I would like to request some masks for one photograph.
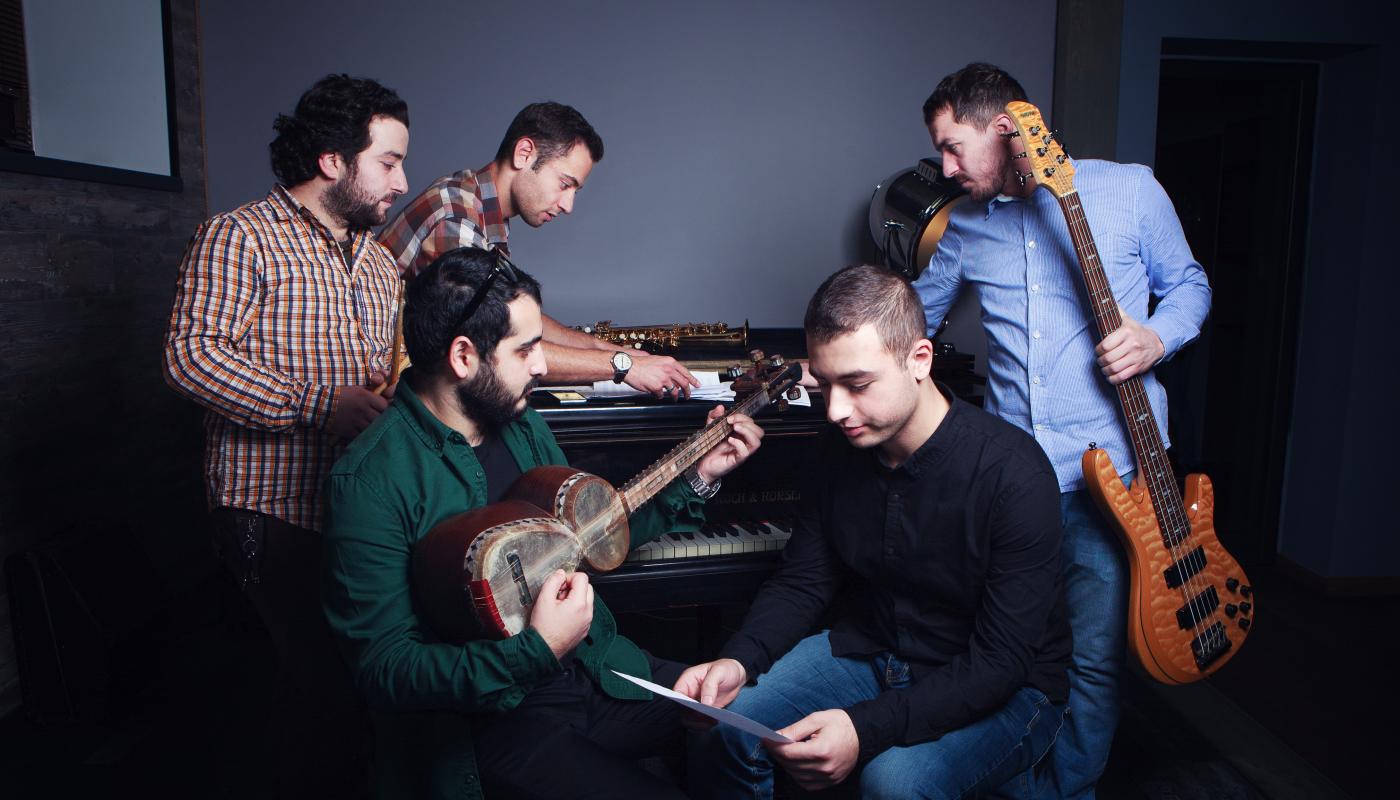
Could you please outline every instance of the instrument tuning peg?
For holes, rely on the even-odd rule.
[[[749,352],[750,359],[756,364],[761,363],[766,357],[763,351],[758,349],[754,349]]]
[[[781,367],[784,363],[784,357],[780,354],[776,354],[768,359],[769,365],[776,367]]]
[[[1039,135],[1042,128],[1041,126],[1031,126],[1028,133],[1032,136],[1036,136]]]
[[[1022,151],[1013,157],[1018,159],[1027,157],[1028,153],[1026,151]]]
[[[1027,181],[1034,174],[1030,172],[1021,172],[1017,171],[1016,176],[1021,186],[1025,186]]]
[[[732,380],[741,377],[744,373],[743,368],[737,364],[733,364],[727,370],[727,377]]]
[[[800,388],[795,385],[787,390],[786,394],[786,398],[794,401],[800,399],[802,394]]]
[[[1012,131],[999,134],[1004,138],[1016,138],[1020,136],[1019,130],[1012,130]]]

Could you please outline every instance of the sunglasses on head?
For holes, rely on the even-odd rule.
[[[492,250],[494,257],[494,262],[490,272],[469,301],[463,313],[452,328],[453,331],[459,330],[474,314],[484,301],[498,277],[502,277],[512,285],[518,282],[519,278],[514,264],[499,247]]]

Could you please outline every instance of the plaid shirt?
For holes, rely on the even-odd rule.
[[[379,241],[395,254],[402,277],[409,278],[424,269],[443,253],[459,247],[506,248],[509,231],[508,222],[503,218],[495,185],[485,173],[465,170],[441,177],[407,205],[380,233]]]
[[[393,335],[399,281],[392,257],[365,230],[352,234],[349,263],[329,230],[279,185],[265,199],[208,220],[194,234],[181,266],[164,352],[166,380],[172,387],[206,408],[206,484],[210,504],[262,512],[303,528],[321,529],[321,484],[346,444],[323,429],[335,409],[339,386],[364,384],[370,371],[386,368]]]

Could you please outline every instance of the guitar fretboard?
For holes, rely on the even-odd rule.
[[[1149,492],[1164,541],[1168,548],[1175,548],[1190,534],[1190,525],[1184,514],[1182,500],[1165,448],[1140,376],[1133,376],[1116,387],[1140,476]],[[1067,221],[1101,340],[1122,326],[1118,306],[1102,264],[1077,191],[1071,191],[1056,197]]]

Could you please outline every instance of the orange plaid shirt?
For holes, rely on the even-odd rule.
[[[206,408],[206,485],[210,507],[226,506],[260,512],[308,529],[321,529],[321,484],[347,443],[323,430],[335,407],[340,386],[365,384],[370,371],[387,368],[400,282],[393,257],[366,230],[353,233],[349,260],[329,230],[279,185],[264,199],[209,219],[195,232],[181,265],[164,353],[165,378],[173,388]]]
[[[381,231],[379,239],[396,257],[401,274],[407,279],[424,270],[443,253],[459,247],[475,247],[481,249],[508,248],[509,223],[502,215],[497,189],[485,171],[464,170],[440,177],[410,202]]]

